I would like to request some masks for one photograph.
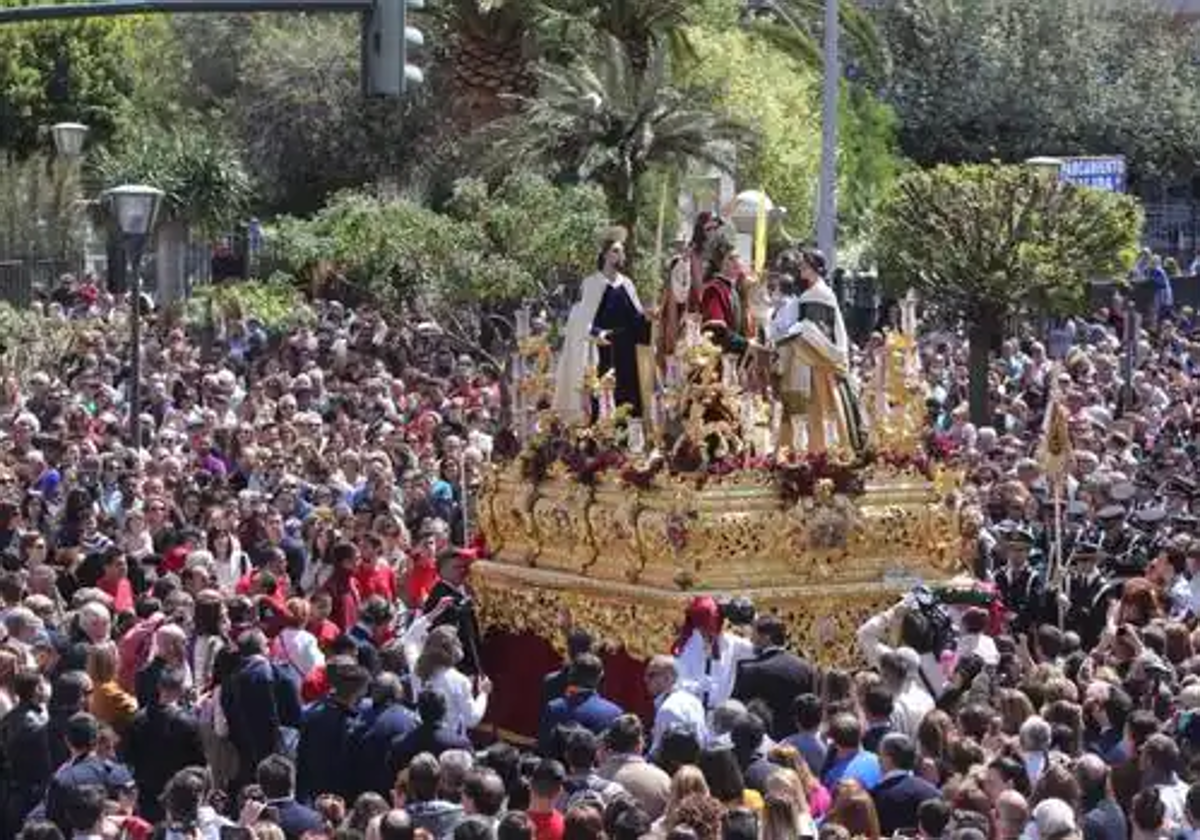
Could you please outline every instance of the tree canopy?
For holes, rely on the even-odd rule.
[[[84,122],[91,128],[90,141],[101,144],[114,137],[138,83],[135,56],[142,21],[134,18],[34,22],[0,26],[0,150],[20,158],[51,147],[45,128],[57,122]],[[14,0],[3,0],[0,5],[20,5]]]
[[[610,36],[597,56],[563,67],[544,62],[538,69],[539,87],[537,95],[526,99],[520,114],[497,121],[483,135],[495,165],[501,168],[528,168],[551,172],[559,181],[596,183],[605,191],[611,217],[637,234],[640,190],[646,177],[656,165],[681,168],[696,160],[733,172],[737,151],[752,147],[756,136],[747,124],[732,117],[707,97],[672,80],[667,45],[655,45],[644,69],[639,69],[626,45]]]
[[[953,325],[965,320],[970,333],[973,414],[978,422],[988,422],[986,399],[987,358],[993,340],[1009,317],[1019,312],[1069,313],[1083,307],[1090,281],[1122,276],[1135,259],[1142,221],[1140,205],[1131,197],[1068,184],[1033,167],[988,164],[938,167],[903,174],[877,211],[874,247],[882,279],[895,290],[915,289],[920,292],[929,312]]]
[[[460,180],[445,213],[438,213],[413,202],[354,192],[343,193],[310,219],[283,218],[274,233],[276,251],[286,267],[298,274],[315,263],[329,262],[335,271],[381,300],[396,303],[424,300],[438,306],[506,303],[551,295],[557,285],[582,275],[594,259],[594,237],[608,219],[603,193],[594,186],[559,187],[535,175],[516,175],[490,190],[481,180]]]
[[[901,139],[903,152],[921,164],[998,160],[1017,162],[1036,155],[1124,154],[1129,158],[1132,181],[1148,176],[1189,176],[1200,147],[1200,70],[1194,60],[1196,42],[1194,29],[1177,21],[1164,4],[1146,0],[1113,3],[1106,0],[896,0],[878,16],[893,57],[893,73],[886,92],[902,118]]]

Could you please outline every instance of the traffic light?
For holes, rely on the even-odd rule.
[[[410,46],[423,46],[424,39],[420,30],[407,25],[408,11],[424,9],[424,0],[375,0],[373,8],[364,14],[362,44],[362,77],[364,94],[368,96],[395,97],[404,95],[409,85],[423,82],[424,75],[419,67],[408,64],[408,51]]]

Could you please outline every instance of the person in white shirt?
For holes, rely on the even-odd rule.
[[[919,679],[920,656],[910,648],[903,647],[883,654],[879,660],[879,670],[885,686],[893,693],[894,701],[893,721],[896,729],[911,738],[916,738],[921,723],[927,713],[937,707],[934,699]]]
[[[450,734],[461,737],[466,736],[469,730],[479,724],[485,715],[492,686],[485,675],[478,678],[477,690],[470,679],[455,666],[462,661],[464,654],[456,629],[449,625],[442,625],[430,631],[417,661],[415,670],[417,694],[427,689],[444,695],[448,711],[441,727]]]
[[[674,657],[679,686],[699,698],[705,710],[714,710],[732,696],[738,662],[754,657],[754,648],[750,640],[724,631],[724,620],[720,606],[712,597],[699,597],[692,600],[687,609],[684,622],[672,650]]]
[[[927,627],[916,606],[915,597],[910,593],[894,606],[872,617],[859,627],[856,634],[859,647],[868,663],[873,666],[878,666],[882,656],[893,649],[883,641],[898,629],[901,643],[917,650],[925,640],[923,636],[927,635]],[[947,683],[945,672],[938,656],[931,651],[921,650],[919,657],[919,671],[916,676],[921,685],[935,698],[944,691]]]
[[[669,729],[686,727],[695,733],[698,743],[703,744],[707,742],[707,726],[705,709],[697,697],[679,686],[675,661],[671,656],[659,655],[652,658],[646,667],[645,678],[648,690],[655,699],[656,710],[652,733],[651,754],[656,753],[660,747],[663,736]]]

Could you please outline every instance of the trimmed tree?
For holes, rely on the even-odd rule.
[[[992,165],[941,166],[902,175],[880,207],[876,218],[875,247],[883,282],[898,291],[916,288],[932,315],[950,323],[964,322],[969,340],[972,422],[990,424],[988,385],[989,356],[1009,318],[1020,313],[1070,314],[1085,307],[1089,281],[1123,275],[1135,257],[1143,215],[1135,198],[1067,184],[1031,167]]]

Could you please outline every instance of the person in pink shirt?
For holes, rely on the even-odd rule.
[[[128,565],[124,552],[114,546],[105,550],[103,572],[97,583],[97,588],[109,595],[113,600],[113,611],[118,614],[134,611],[135,601],[131,583],[128,578]]]

